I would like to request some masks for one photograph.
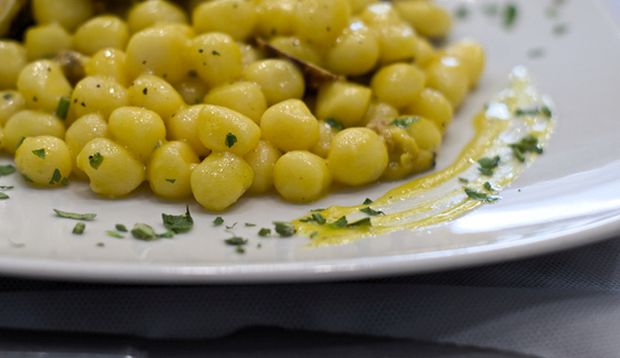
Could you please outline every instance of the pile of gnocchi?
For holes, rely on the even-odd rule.
[[[104,3],[91,0],[32,0],[30,5],[35,24],[25,30],[22,42],[0,38],[0,148],[14,156],[17,169],[31,185],[53,188],[68,184],[72,179],[88,181],[93,192],[106,197],[125,197],[146,181],[155,195],[168,199],[195,198],[206,210],[221,211],[231,206],[245,194],[275,191],[285,200],[303,204],[323,197],[334,185],[361,186],[381,180],[397,180],[432,168],[447,125],[469,91],[476,85],[484,66],[484,51],[479,44],[467,40],[440,47],[435,45],[448,35],[451,27],[450,13],[429,0],[378,1],[374,0],[220,0],[173,2],[162,0]],[[311,76],[317,71],[328,76]]]

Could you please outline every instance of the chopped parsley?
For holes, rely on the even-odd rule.
[[[293,236],[296,232],[295,228],[294,227],[291,223],[287,222],[274,222],[275,230],[281,237],[289,237]]]
[[[258,235],[262,237],[266,237],[271,236],[271,229],[267,228],[262,228],[258,231]]]
[[[564,35],[568,30],[568,25],[566,24],[557,24],[553,27],[552,31],[554,35],[559,36]]]
[[[12,174],[16,171],[16,168],[12,165],[8,164],[10,165],[0,165],[0,176],[6,176]]]
[[[541,107],[531,108],[520,108],[516,109],[515,114],[517,116],[531,116],[542,115],[548,118],[552,118],[552,113],[549,107],[545,106],[539,106]]]
[[[64,96],[59,99],[59,100],[56,111],[56,116],[62,119],[66,119],[69,110],[70,104],[70,99]]]
[[[188,207],[186,205],[186,212],[180,215],[176,215],[162,214],[162,218],[164,226],[169,230],[177,234],[182,233],[188,232],[192,229],[194,222],[192,218]]]
[[[343,216],[341,217],[335,221],[329,224],[330,227],[335,228],[342,228],[347,226],[348,224],[348,220],[347,222],[346,216]]]
[[[325,119],[325,123],[329,125],[331,128],[339,131],[344,129],[344,125],[339,121],[335,119],[330,117]]]
[[[54,184],[61,183],[62,179],[62,175],[59,169],[57,167],[54,171],[52,176],[48,184],[52,185]]]
[[[532,135],[528,135],[516,143],[510,144],[510,149],[511,147],[513,155],[519,162],[525,162],[526,159],[525,154],[528,153],[533,153],[542,154],[543,150],[542,146],[538,143],[538,138]]]
[[[497,188],[492,185],[489,181],[487,181],[483,184],[483,188],[489,192],[497,192],[498,190]]]
[[[478,169],[481,174],[485,176],[493,176],[494,172],[494,170],[498,167],[500,160],[500,158],[497,154],[496,156],[491,158],[487,157],[482,158],[477,161],[479,165]]]
[[[216,50],[212,50],[211,53],[213,56],[220,56],[220,53]]]
[[[461,183],[465,184],[469,183],[469,180],[465,178],[461,177],[459,177],[458,180]]]
[[[44,148],[39,148],[41,149],[36,149],[32,151],[33,154],[38,157],[42,159],[45,159],[46,155],[46,152]]]
[[[244,239],[244,238],[236,236],[231,238],[224,240],[225,244],[229,246],[234,246],[237,253],[241,254],[245,253],[245,247],[248,243],[248,240]]]
[[[370,216],[384,215],[385,214],[383,211],[375,210],[369,207],[366,207],[359,210],[362,212]]]
[[[315,212],[308,217],[301,219],[300,222],[315,222],[321,225],[326,223],[326,219],[319,213]]]
[[[5,194],[7,193],[1,192],[0,193],[0,200],[5,200],[10,198],[9,195]]]
[[[90,166],[94,169],[98,169],[102,163],[104,159],[104,157],[98,152],[97,152],[88,157]]]
[[[77,222],[79,223],[76,223],[72,231],[72,233],[77,235],[81,235],[84,233],[86,225],[82,222]]]
[[[115,227],[116,230],[120,232],[128,232],[128,230],[125,225],[121,224],[116,224]]]
[[[366,198],[363,203],[363,205],[369,205],[373,203],[373,200],[372,200],[368,198]]]
[[[225,141],[226,146],[229,148],[233,147],[237,141],[238,141],[236,136],[232,133],[229,132],[226,136]]]
[[[497,201],[499,197],[495,195],[491,195],[484,193],[482,193],[470,188],[465,188],[464,190],[467,196],[471,199],[472,199],[485,202],[490,203]]]
[[[245,224],[244,222],[244,226],[247,227],[254,227],[257,225],[255,224],[246,222]]]
[[[216,226],[220,226],[224,223],[224,219],[221,217],[220,216],[216,217],[213,221],[213,225]]]
[[[136,223],[131,231],[132,236],[137,239],[147,241],[151,241],[157,239],[158,237],[154,230],[150,225],[141,223]]]
[[[88,221],[92,221],[96,218],[97,214],[91,213],[79,213],[67,212],[56,209],[52,209],[58,217],[75,220]]]
[[[466,5],[462,4],[456,9],[455,13],[455,17],[462,20],[467,18],[469,14],[469,9]]]
[[[110,231],[106,231],[107,236],[114,238],[120,239],[124,239],[125,238],[124,235],[123,235],[118,232],[109,230]]]
[[[176,181],[176,179],[174,179],[166,178],[165,181],[169,183],[174,184]]]
[[[409,116],[407,117],[402,117],[394,119],[391,123],[391,125],[406,129],[407,128],[413,124],[419,121],[419,117],[413,116]]]
[[[0,190],[10,190],[14,188],[14,186],[8,186],[0,185]]]
[[[511,29],[514,25],[517,19],[518,15],[518,9],[517,5],[513,3],[510,3],[505,5],[503,12],[503,22],[504,28],[509,29]]]

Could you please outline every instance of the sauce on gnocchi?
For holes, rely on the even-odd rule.
[[[452,23],[448,12],[431,1],[404,0],[393,3],[373,0],[224,0],[172,2],[163,0],[150,0],[132,5],[117,1],[105,5],[89,0],[32,1],[35,24],[26,31],[23,43],[8,39],[0,39],[0,143],[5,151],[15,155],[18,170],[34,185],[53,188],[74,179],[88,181],[93,192],[106,197],[125,197],[146,181],[155,195],[168,199],[194,199],[208,211],[225,211],[247,193],[277,192],[286,202],[307,203],[325,196],[334,185],[357,187],[378,181],[402,179],[432,168],[447,126],[468,92],[475,88],[485,65],[484,51],[479,44],[464,40],[439,49],[432,41],[447,36]],[[308,79],[308,65],[332,76],[317,83]]]

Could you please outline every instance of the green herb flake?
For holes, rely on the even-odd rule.
[[[7,193],[1,192],[0,193],[0,200],[5,200],[10,198],[9,195],[5,194]]]
[[[463,20],[467,18],[469,14],[469,9],[466,5],[462,4],[456,9],[455,13],[455,17],[458,19]]]
[[[383,211],[375,210],[369,207],[366,207],[359,210],[362,212],[370,216],[384,215],[385,214]]]
[[[372,226],[371,219],[368,217],[357,221],[347,224],[347,227],[353,227],[351,228],[358,227],[365,227]]]
[[[172,179],[166,178],[165,181],[169,183],[174,184],[176,181],[176,179]]]
[[[186,205],[186,212],[180,215],[176,215],[162,214],[162,218],[164,226],[169,230],[177,234],[181,233],[185,233],[191,230],[193,226],[194,222],[192,218],[188,207]]]
[[[327,124],[333,129],[340,131],[344,129],[344,125],[339,121],[333,118],[326,118],[325,121],[326,125]]]
[[[25,174],[22,173],[21,175],[24,180],[25,181],[31,183],[33,183],[33,181],[30,177]]]
[[[108,236],[112,238],[120,239],[124,239],[125,238],[124,235],[121,234],[115,231],[114,231],[108,230],[110,231],[106,231],[107,236]]]
[[[12,174],[16,171],[16,169],[13,165],[7,164],[9,165],[0,165],[0,176],[6,176]]]
[[[291,223],[287,222],[273,222],[275,229],[276,233],[277,233],[282,237],[289,237],[293,236],[296,232],[295,228],[294,227]]]
[[[461,177],[459,177],[458,180],[461,183],[465,184],[469,183],[469,180],[465,178]]]
[[[229,148],[233,147],[237,141],[237,137],[233,134],[229,132],[226,136],[225,141],[226,146]]]
[[[99,242],[95,245],[98,247],[105,247],[105,244],[101,242]]]
[[[248,244],[248,240],[244,239],[245,238],[235,236],[231,238],[224,240],[225,244],[229,246],[233,246],[235,247],[235,251],[239,254],[244,254],[245,252],[245,246]]]
[[[559,36],[564,35],[568,30],[568,25],[563,23],[561,24],[557,24],[553,27],[552,31],[554,35]]]
[[[66,119],[69,110],[70,104],[70,100],[68,97],[62,96],[64,97],[61,97],[58,103],[56,111],[56,116],[61,119]]]
[[[483,187],[486,191],[491,192],[493,193],[498,191],[498,189],[492,185],[489,181],[486,181],[483,185]]]
[[[542,154],[543,150],[542,146],[538,143],[538,138],[532,135],[528,135],[516,143],[510,144],[510,148],[512,149],[513,155],[517,160],[524,163],[526,159],[525,154],[530,153]]]
[[[213,221],[213,225],[216,226],[220,226],[224,223],[224,219],[221,217],[220,216],[216,217]]]
[[[369,205],[373,203],[373,200],[372,200],[368,198],[366,198],[363,203],[363,205]]]
[[[531,108],[519,108],[515,110],[515,115],[519,117],[524,116],[531,116],[542,115],[548,118],[552,118],[552,113],[549,107],[545,106],[539,106],[541,107]]]
[[[402,117],[394,119],[391,123],[391,125],[406,129],[407,128],[413,124],[419,121],[419,117],[413,116],[409,116],[407,117]]]
[[[221,55],[218,51],[214,50],[211,51],[213,52],[211,52],[213,56],[219,56]]]
[[[8,186],[0,185],[0,190],[10,190],[14,188],[14,186]]]
[[[247,227],[254,227],[257,225],[255,224],[246,222],[245,224],[244,222],[244,226]]]
[[[33,154],[38,157],[42,159],[45,159],[46,155],[46,152],[44,148],[39,148],[41,149],[36,149],[32,151]]]
[[[115,227],[116,230],[120,232],[128,232],[128,230],[125,225],[121,224],[116,224]]]
[[[346,216],[343,216],[341,217],[335,221],[329,224],[330,227],[335,228],[342,228],[347,226],[348,224],[348,220],[347,222]]]
[[[500,161],[500,157],[498,155],[496,156],[491,158],[487,157],[482,158],[477,161],[479,165],[478,169],[481,174],[485,176],[493,176],[494,172],[494,171],[498,166]]]
[[[267,237],[271,236],[271,229],[267,228],[262,228],[258,231],[258,235],[261,237]]]
[[[326,223],[326,219],[319,213],[315,212],[308,217],[301,219],[300,222],[315,222],[321,225],[325,224]]]
[[[86,225],[82,222],[77,222],[79,223],[76,223],[72,231],[73,234],[77,235],[81,235],[84,233]]]
[[[171,230],[168,230],[164,232],[159,234],[156,234],[157,238],[173,238],[175,234],[175,232]]]
[[[471,199],[472,199],[485,202],[490,203],[497,201],[499,198],[498,196],[486,194],[487,193],[482,193],[470,188],[465,188],[464,190],[467,196]]]
[[[510,3],[505,5],[503,12],[503,22],[504,28],[509,29],[511,29],[514,25],[517,19],[518,15],[518,9],[517,5],[513,3]]]
[[[151,241],[157,239],[158,237],[154,230],[150,225],[142,223],[136,223],[131,231],[132,236],[138,240]]]
[[[104,159],[104,157],[98,152],[97,152],[88,157],[90,166],[95,170],[99,168],[102,163]]]
[[[59,169],[57,167],[54,171],[52,176],[48,184],[52,185],[55,184],[60,183],[62,179],[62,175]]]
[[[96,218],[97,214],[91,213],[79,213],[67,212],[56,209],[52,209],[58,217],[68,219],[86,221],[92,221]]]

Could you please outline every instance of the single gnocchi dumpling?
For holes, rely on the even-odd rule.
[[[350,82],[344,82],[338,81],[328,83],[320,87],[316,104],[316,110],[317,116],[321,119],[334,119],[340,122],[347,127],[358,125],[362,120],[368,108],[372,96],[372,92],[370,88]]]
[[[319,126],[316,118],[302,100],[290,99],[271,106],[263,115],[260,122],[263,137],[271,142],[279,149],[284,151],[299,150],[307,150],[314,146],[318,140],[319,136]]]
[[[166,23],[176,23],[185,24],[189,21],[183,9],[171,2],[160,0],[151,0],[139,3],[132,7],[128,14],[127,20],[130,31],[134,33],[157,24]]]
[[[17,80],[22,70],[28,63],[26,49],[18,43],[14,41],[0,40],[0,58],[2,58],[2,66],[0,66],[0,89],[12,89],[16,87]]]
[[[205,105],[195,105],[182,108],[170,118],[167,124],[167,129],[169,137],[172,140],[182,141],[188,144],[199,157],[205,157],[211,152],[208,148],[204,146],[200,139],[199,128],[199,116]]]
[[[129,151],[119,144],[107,138],[95,138],[87,143],[77,157],[77,166],[88,176],[91,190],[100,195],[108,197],[121,197],[127,195],[136,189],[145,179],[145,168],[144,164],[135,158]]]
[[[242,78],[247,81],[254,82],[259,84],[267,100],[269,106],[288,99],[301,99],[305,91],[305,82],[301,71],[294,65],[288,61],[280,59],[265,59],[253,63],[247,66],[243,69]]]
[[[382,68],[376,72],[371,81],[371,87],[378,99],[391,105],[397,108],[402,108],[413,102],[418,94],[425,87],[426,77],[424,72],[414,65],[403,63],[396,63]]]
[[[25,138],[44,135],[53,136],[59,138],[64,138],[65,132],[65,125],[60,119],[53,115],[44,112],[28,110],[22,110],[10,117],[4,128],[4,147],[7,152],[14,153]]]
[[[230,35],[215,32],[213,33],[208,33],[195,37],[191,42],[188,58],[191,66],[201,79],[206,82],[209,86],[214,87],[237,79],[241,75],[242,69],[242,60],[240,47]]]
[[[16,113],[24,109],[25,109],[25,100],[22,94],[14,90],[7,90],[5,91],[0,91],[0,126],[4,126],[11,116]]]
[[[70,151],[68,147],[62,139],[51,136],[37,136],[25,138],[17,150],[15,156],[15,161],[17,169],[23,176],[25,180],[36,185],[50,187],[64,185],[68,184],[68,177],[70,176],[72,168],[72,163]]]
[[[33,109],[38,109],[52,113],[56,111],[60,100],[64,97],[69,98],[72,92],[72,88],[61,69],[59,63],[49,60],[39,60],[29,64],[21,71],[17,80],[17,89],[25,97],[27,107]]]
[[[78,82],[71,96],[70,107],[73,118],[78,118],[91,113],[100,113],[106,120],[112,112],[117,108],[129,105],[129,98],[128,91],[121,85],[113,79],[108,77],[86,77]]]
[[[129,103],[133,106],[142,107],[155,112],[166,122],[181,108],[186,105],[181,96],[172,85],[163,79],[157,76],[148,74],[143,74],[134,80],[128,91],[128,95]]]
[[[204,103],[222,106],[236,111],[250,118],[258,124],[263,114],[267,108],[267,101],[259,85],[253,82],[240,81],[230,84],[226,84],[213,89],[204,97]]]
[[[163,121],[160,116],[156,113],[147,109],[138,107],[121,107],[113,111],[109,118],[108,126],[110,137],[118,143],[125,147],[135,155],[137,159],[143,162],[147,162],[154,150],[162,144],[166,137],[166,129]]]
[[[288,201],[302,203],[315,201],[324,195],[331,186],[332,176],[325,160],[315,154],[305,151],[291,151],[279,158],[274,167],[274,184],[276,189],[281,196]]]
[[[218,152],[210,155],[199,164],[193,171],[191,175],[191,186],[194,197],[205,209],[213,211],[221,211],[233,205],[249,188],[253,182],[254,174],[250,165],[244,161],[241,157],[229,152]]]
[[[247,153],[257,145],[261,136],[261,131],[257,124],[251,119],[240,113],[224,107],[212,105],[205,105],[200,112],[198,120],[198,129],[201,142],[208,148],[215,151],[228,151],[241,156]]]
[[[274,166],[282,154],[275,146],[268,141],[264,140],[260,140],[257,146],[244,156],[245,161],[251,166],[254,173],[254,179],[249,191],[253,193],[263,193],[272,189],[274,181]]]
[[[76,176],[82,179],[86,179],[86,175],[77,166],[77,156],[86,144],[93,139],[98,138],[104,138],[108,137],[108,124],[101,114],[97,113],[92,113],[76,119],[66,131],[65,136],[65,141],[70,150],[74,169],[73,172]]]
[[[172,141],[164,144],[155,150],[152,156],[147,169],[147,177],[152,191],[158,196],[169,199],[181,199],[191,196],[191,191],[190,177],[193,169],[200,162],[198,157],[193,151],[189,145],[183,142],[176,141]]]
[[[104,15],[90,19],[79,27],[73,35],[73,45],[76,50],[86,55],[92,55],[101,49],[110,48],[124,49],[129,38],[129,30],[127,24],[121,19],[115,16],[108,15]]]
[[[212,0],[199,5],[194,11],[192,17],[193,26],[198,33],[215,32],[220,32],[225,33],[231,36],[236,40],[246,40],[249,36],[253,34],[257,21],[257,14],[256,7],[253,1],[241,0]]]

